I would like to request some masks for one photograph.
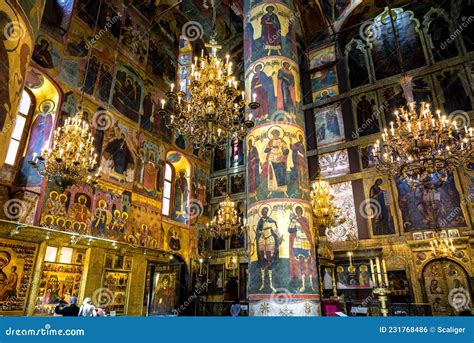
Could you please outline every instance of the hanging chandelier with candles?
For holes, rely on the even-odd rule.
[[[313,211],[313,223],[316,228],[324,229],[340,225],[346,221],[345,217],[341,216],[339,208],[334,203],[334,196],[332,193],[328,182],[323,180],[319,176],[318,179],[313,183],[311,193],[311,199]]]
[[[220,202],[217,212],[208,225],[207,223],[207,228],[210,235],[215,238],[224,239],[230,238],[232,236],[239,236],[243,234],[243,230],[242,219],[239,215],[236,202],[232,201],[229,195],[227,195],[224,201]]]
[[[453,239],[451,238],[441,237],[439,233],[440,232],[435,232],[435,236],[434,237],[430,242],[431,250],[434,256],[437,257],[443,257],[443,258],[456,256],[455,255],[457,251],[453,243]]]
[[[41,176],[46,177],[50,180],[54,180],[57,184],[62,185],[73,183],[81,183],[96,184],[100,173],[100,169],[94,173],[97,162],[97,153],[95,152],[94,139],[86,121],[82,120],[80,114],[66,119],[64,125],[56,129],[53,136],[53,143],[51,147],[47,141],[41,151],[41,155],[33,154],[33,158],[29,162],[38,172]]]
[[[249,109],[257,109],[259,105],[253,95],[253,101],[248,102],[245,97],[245,92],[238,89],[238,83],[232,73],[232,65],[227,54],[225,62],[217,56],[218,45],[213,36],[207,46],[211,49],[210,56],[205,56],[203,51],[200,58],[195,57],[194,64],[192,64],[188,84],[182,83],[178,90],[173,83],[166,95],[171,106],[169,111],[164,98],[161,102],[160,114],[165,117],[168,128],[175,130],[178,134],[188,137],[195,147],[211,151],[214,147],[224,148],[228,139],[243,139],[246,135],[248,130],[254,126]]]
[[[377,169],[382,173],[387,173],[391,176],[405,179],[411,188],[422,186],[428,189],[436,189],[443,185],[446,181],[450,172],[466,164],[472,155],[473,129],[466,126],[458,127],[455,121],[450,121],[438,110],[434,116],[428,103],[421,102],[418,114],[415,102],[410,102],[407,109],[403,108],[395,112],[396,123],[390,122],[390,129],[385,128],[381,141],[377,140],[374,151]]]

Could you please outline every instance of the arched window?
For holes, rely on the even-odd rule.
[[[162,212],[163,215],[169,216],[170,214],[171,204],[172,192],[172,188],[174,176],[174,169],[171,163],[167,162],[166,161],[165,167],[164,182],[163,189]]]
[[[25,130],[31,119],[32,115],[31,113],[34,106],[32,106],[32,97],[28,91],[24,90],[20,102],[17,114],[16,116],[14,129],[13,129],[8,148],[6,157],[4,163],[13,166],[17,163],[19,152],[24,144],[26,139],[26,134],[28,130]]]

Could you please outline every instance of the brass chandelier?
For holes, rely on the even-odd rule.
[[[224,148],[228,139],[244,138],[248,130],[254,126],[249,109],[256,109],[260,106],[256,101],[248,102],[245,97],[245,92],[239,91],[237,82],[232,74],[232,62],[229,62],[229,54],[224,61],[217,57],[216,52],[219,47],[213,36],[207,46],[211,48],[210,56],[206,56],[202,53],[200,58],[195,57],[194,64],[192,64],[188,85],[182,85],[180,90],[175,89],[175,85],[171,83],[170,90],[166,95],[173,109],[169,110],[165,107],[166,101],[162,99],[160,114],[165,117],[168,128],[175,130],[178,134],[188,137],[195,148],[210,150],[216,147]]]
[[[216,214],[212,219],[207,225],[208,232],[212,237],[221,239],[225,239],[235,235],[240,236],[243,232],[242,227],[242,219],[239,215],[237,210],[237,206],[236,202],[232,201],[229,195],[227,195],[224,201],[220,202],[219,207]]]
[[[321,179],[319,176],[318,179],[312,184],[311,199],[313,214],[313,222],[315,227],[319,229],[324,229],[336,226],[344,223],[346,219],[342,216],[340,216],[340,210],[334,203],[334,196],[332,193],[328,182]]]
[[[450,172],[466,164],[472,153],[473,129],[466,126],[458,127],[454,121],[450,121],[438,110],[434,116],[428,103],[421,102],[418,114],[415,102],[410,102],[407,109],[403,108],[395,112],[396,123],[390,122],[391,129],[385,128],[381,141],[377,140],[374,151],[377,169],[382,173],[387,173],[391,176],[400,177],[406,180],[411,189],[422,186],[428,189],[436,189],[443,185],[446,181]]]
[[[94,145],[94,138],[89,130],[89,126],[86,121],[82,120],[80,114],[66,119],[64,125],[58,128],[54,131],[52,147],[49,147],[49,141],[42,148],[40,157],[34,154],[32,160],[28,162],[37,170],[40,175],[54,181],[58,184],[69,184],[74,182],[96,184],[100,173],[100,168],[94,175],[94,170],[97,163],[97,156]]]
[[[454,248],[453,240],[452,238],[440,237],[439,232],[435,232],[435,236],[430,242],[431,250],[434,256],[437,257],[453,257],[457,251],[455,247]]]

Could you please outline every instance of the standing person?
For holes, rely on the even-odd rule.
[[[79,311],[78,316],[89,317],[93,317],[97,316],[97,312],[95,306],[91,303],[91,299],[89,298],[85,298],[82,305],[81,306]]]
[[[70,296],[69,306],[63,307],[60,304],[56,306],[55,311],[56,314],[64,316],[78,316],[79,312],[79,308],[77,305],[77,298],[74,296]]]

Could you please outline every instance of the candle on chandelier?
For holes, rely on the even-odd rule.
[[[377,277],[378,285],[381,286],[382,284],[382,274],[381,270],[380,261],[379,257],[376,257],[376,263]]]
[[[252,96],[253,102],[256,102],[257,97],[256,93],[253,93]]]
[[[161,109],[164,109],[165,104],[165,100],[163,98],[161,101]]]
[[[386,265],[385,260],[386,259],[382,258],[382,269],[383,275],[385,286],[386,287],[388,287],[389,283],[388,281],[388,277]]]
[[[171,83],[170,88],[172,93],[174,90],[174,85],[175,87],[174,83]]]
[[[375,275],[374,264],[372,259],[369,259],[370,263],[371,274],[372,284],[373,285],[375,286],[376,284]]]

